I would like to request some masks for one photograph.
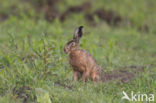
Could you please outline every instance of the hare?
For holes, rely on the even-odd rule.
[[[68,61],[71,66],[73,70],[73,78],[75,81],[79,79],[79,77],[82,77],[82,81],[84,82],[88,79],[92,79],[90,80],[97,82],[95,81],[99,81],[101,72],[101,70],[96,61],[89,53],[85,51],[80,48],[79,41],[83,34],[83,26],[81,26],[77,28],[74,33],[73,40],[72,40],[68,42],[67,43],[64,48],[64,52],[69,55]]]

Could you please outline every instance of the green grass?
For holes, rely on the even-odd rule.
[[[0,23],[0,103],[23,103],[25,100],[25,103],[89,103],[135,103],[124,100],[121,100],[123,90],[130,94],[131,91],[156,95],[156,61],[156,32],[155,27],[156,23],[155,21],[156,13],[154,13],[156,8],[156,2],[153,0],[149,1],[143,0],[138,0],[134,2],[130,0],[126,0],[122,2],[122,0],[111,1],[105,0],[100,0],[93,8],[93,10],[103,5],[105,5],[107,9],[111,9],[116,11],[124,17],[129,17],[134,23],[133,25],[123,24],[119,27],[115,27],[108,25],[103,21],[97,20],[98,25],[94,27],[88,25],[84,19],[82,14],[73,14],[63,23],[56,18],[53,23],[48,22],[41,17],[37,20],[31,19],[25,14],[21,13],[24,7],[18,8],[20,17],[12,15],[5,21]],[[74,29],[80,25],[84,25],[84,34],[81,40],[81,47],[94,56],[99,64],[105,72],[109,72],[120,69],[126,66],[147,66],[143,72],[135,71],[139,75],[127,83],[116,84],[116,81],[102,82],[95,84],[90,81],[86,83],[72,81],[72,70],[68,63],[68,57],[63,50],[64,45],[72,38]],[[6,8],[10,8],[11,2],[2,0],[4,1],[0,1],[9,6],[3,6],[0,12],[4,12],[6,13],[11,9],[5,10]],[[146,23],[149,27],[149,32],[140,31],[136,28]],[[73,1],[67,0],[66,5],[59,9],[65,8],[70,5],[76,5]],[[28,6],[26,10],[33,15],[38,15],[30,9],[32,7],[28,2]],[[16,6],[19,2],[22,5],[27,5],[20,2],[14,0]],[[143,102],[135,102],[139,103]]]

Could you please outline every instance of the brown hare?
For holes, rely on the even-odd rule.
[[[68,59],[71,66],[73,70],[73,78],[74,80],[78,80],[79,76],[82,76],[82,79],[84,83],[88,78],[92,80],[93,81],[99,81],[101,72],[101,70],[96,61],[89,53],[85,51],[80,48],[79,41],[83,34],[83,26],[81,26],[77,28],[74,33],[73,40],[69,41],[65,46],[64,48],[65,54],[66,52],[69,56],[69,58]]]

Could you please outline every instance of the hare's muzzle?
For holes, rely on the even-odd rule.
[[[66,54],[66,49],[64,47],[64,51]]]
[[[64,52],[68,54],[68,51],[66,47],[64,48]]]

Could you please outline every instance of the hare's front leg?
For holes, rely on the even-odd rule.
[[[79,72],[74,70],[73,71],[73,77],[74,81],[77,81],[78,80],[78,76]]]
[[[84,71],[82,75],[82,81],[85,82],[86,82],[87,77],[88,79],[89,73],[88,71]]]

